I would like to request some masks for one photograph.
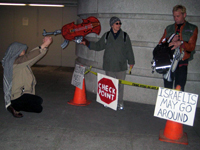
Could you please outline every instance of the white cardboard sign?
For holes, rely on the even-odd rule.
[[[174,90],[160,87],[159,88],[157,96],[157,100],[154,112],[154,116],[157,117],[164,119],[169,120],[183,124],[191,126],[193,126],[195,116],[196,108],[198,100],[198,95],[181,91]]]
[[[73,73],[71,84],[81,89],[82,89],[83,82],[85,70],[85,67],[81,66],[77,64],[76,63],[75,69]]]
[[[102,74],[98,73],[97,78],[97,97],[96,101],[114,110],[117,110],[118,98],[118,88],[119,80]]]

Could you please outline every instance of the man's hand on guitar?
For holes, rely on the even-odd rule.
[[[86,42],[84,41],[83,40],[80,44],[86,45]]]
[[[83,38],[82,42],[80,44],[86,45],[88,48],[89,44],[89,41],[87,39]]]

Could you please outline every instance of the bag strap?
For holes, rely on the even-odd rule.
[[[109,30],[106,34],[105,43],[107,43],[107,40],[110,33],[110,32]],[[124,37],[123,35],[124,41],[125,44],[126,42],[126,38],[127,34],[128,33],[124,32]]]
[[[110,32],[109,30],[106,34],[105,43],[107,43],[107,40]]]
[[[124,32],[124,43],[126,43],[126,38],[127,34],[128,33]]]

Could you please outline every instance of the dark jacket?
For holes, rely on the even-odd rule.
[[[189,23],[186,20],[182,26],[181,25],[180,32],[180,40],[185,42],[180,46],[181,51],[182,50],[184,50],[184,56],[182,60],[184,61],[185,60],[190,58],[192,50],[193,51],[194,51],[196,44],[198,32],[198,30],[197,26],[194,25]],[[159,43],[161,43],[161,42],[164,38],[168,38],[172,35],[171,34],[175,33],[176,30],[178,26],[176,25],[178,24],[173,24],[168,26],[167,26],[161,39]]]
[[[117,31],[119,32],[117,38],[115,39],[113,34],[114,33],[110,32],[106,41],[106,36],[107,32],[102,36],[98,42],[90,42],[90,47],[89,47],[91,50],[100,51],[105,49],[103,59],[103,68],[105,71],[109,71],[116,72],[123,71],[127,70],[127,63],[130,64],[135,64],[134,55],[130,39],[127,33],[126,39],[124,42],[124,32],[121,30]]]

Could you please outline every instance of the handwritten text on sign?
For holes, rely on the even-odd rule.
[[[181,123],[186,125],[193,126],[194,119],[196,110],[196,107],[198,99],[198,95],[181,91],[174,90],[170,89],[162,88],[160,87],[158,91],[157,100],[154,112],[154,116],[165,119],[170,120]]]
[[[75,70],[74,70],[72,78],[71,84],[81,89],[82,89],[83,79],[84,77],[85,67],[81,66],[77,64],[76,65]]]

